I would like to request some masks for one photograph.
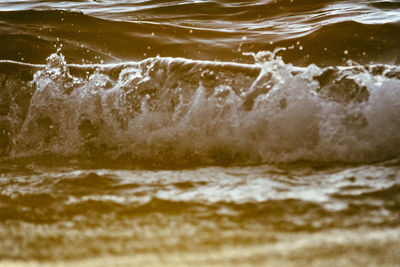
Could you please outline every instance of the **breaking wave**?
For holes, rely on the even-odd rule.
[[[373,162],[398,157],[400,152],[400,70],[398,65],[377,64],[361,65],[348,61],[346,65],[322,68],[312,64],[306,67],[297,67],[287,63],[276,55],[277,51],[246,54],[255,60],[254,64],[192,60],[181,58],[158,57],[130,63],[77,65],[67,64],[60,51],[48,57],[46,65],[35,65],[4,60],[0,62],[0,155],[5,159],[42,156],[77,157],[97,161],[123,162],[127,164],[151,163],[158,164],[251,164],[302,161],[331,162]]]

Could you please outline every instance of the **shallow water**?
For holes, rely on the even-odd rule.
[[[182,265],[221,266],[395,266],[400,260],[399,240],[400,206],[400,65],[400,2],[393,1],[95,1],[7,1],[0,4],[0,266],[43,265],[133,266],[142,265],[171,266]]]

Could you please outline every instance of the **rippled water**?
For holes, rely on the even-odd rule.
[[[9,266],[31,265],[146,266],[278,266],[396,266],[400,260],[399,242],[400,238],[400,118],[400,1],[261,1],[200,1],[80,1],[0,1],[0,265]]]

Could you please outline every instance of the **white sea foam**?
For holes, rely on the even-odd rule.
[[[314,65],[300,68],[283,62],[275,53],[261,52],[253,55],[256,62],[252,64],[200,61],[178,58],[151,58],[138,62],[108,65],[67,65],[61,53],[51,55],[46,66],[35,73],[32,84],[37,88],[30,101],[28,112],[19,131],[14,133],[11,153],[14,157],[38,155],[47,153],[65,156],[79,155],[129,159],[133,161],[151,161],[161,163],[194,163],[209,164],[233,162],[238,163],[286,162],[299,160],[358,162],[382,160],[398,156],[400,151],[400,81],[397,77],[400,72],[398,66],[382,65],[359,66],[353,63],[342,67],[320,68]]]

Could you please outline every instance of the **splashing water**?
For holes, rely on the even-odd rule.
[[[34,91],[27,108],[26,116],[7,118],[15,124],[8,144],[11,157],[39,156],[48,154],[62,156],[99,157],[136,163],[152,161],[161,164],[218,164],[225,163],[248,164],[271,162],[289,162],[302,160],[324,162],[368,162],[388,159],[399,156],[400,138],[400,121],[397,115],[400,111],[399,68],[393,65],[374,65],[362,66],[349,62],[347,66],[322,68],[316,66],[298,67],[283,62],[276,51],[250,54],[255,60],[255,64],[246,64],[189,60],[181,58],[150,58],[139,62],[99,65],[68,65],[60,51],[50,56],[45,67],[41,67],[35,72],[29,85]],[[10,95],[17,88],[9,87]],[[17,103],[13,107],[22,109]]]

